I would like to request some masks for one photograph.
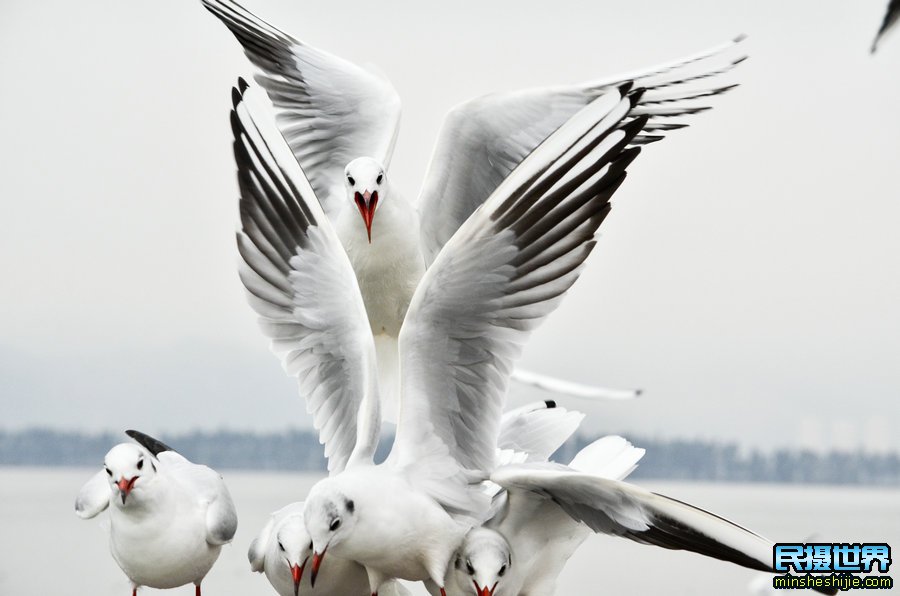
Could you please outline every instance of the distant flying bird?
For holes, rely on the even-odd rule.
[[[412,299],[399,337],[402,404],[393,447],[385,464],[372,462],[381,424],[374,346],[357,279],[345,250],[305,176],[277,131],[249,110],[244,83],[234,90],[233,131],[240,190],[241,230],[238,235],[242,280],[263,324],[276,339],[274,346],[300,381],[329,460],[330,477],[317,483],[306,498],[303,515],[314,548],[310,579],[314,581],[327,553],[365,565],[372,594],[389,578],[424,581],[434,594],[441,593],[448,565],[466,530],[482,518],[489,506],[476,482],[496,466],[497,437],[511,369],[529,333],[557,306],[595,244],[594,235],[610,209],[609,200],[624,180],[627,167],[641,151],[632,142],[647,124],[647,116],[628,117],[642,97],[627,84],[591,102],[536,148],[463,224],[427,270]]]
[[[900,0],[890,0],[889,4],[882,23],[870,49],[873,54],[877,51],[879,43],[884,37],[888,31],[892,29],[900,18]]]
[[[231,497],[221,476],[209,467],[192,463],[166,445],[140,432],[131,430],[126,433],[140,444],[124,443],[115,446],[105,456],[103,468],[84,485],[76,500],[76,514],[83,519],[93,518],[110,506],[110,548],[114,559],[133,584],[132,596],[136,596],[137,588],[143,586],[161,589],[173,588],[192,583],[196,585],[195,596],[201,596],[200,584],[218,558],[222,546],[232,540],[237,527],[237,517]]]
[[[350,62],[303,43],[262,20],[231,0],[203,0],[204,5],[232,31],[259,72],[255,80],[265,89],[276,110],[278,126],[336,230],[355,270],[376,345],[384,417],[395,421],[398,380],[397,339],[406,311],[425,269],[460,226],[535,147],[586,104],[630,80],[647,91],[630,117],[649,116],[651,120],[633,140],[633,145],[661,139],[666,132],[686,126],[677,119],[705,110],[705,99],[729,90],[733,85],[706,85],[707,81],[729,71],[744,58],[730,59],[725,56],[739,39],[686,58],[632,74],[575,85],[530,89],[484,96],[455,107],[445,118],[416,206],[400,195],[388,171],[400,123],[400,98],[389,81]],[[638,391],[591,388],[532,373],[514,374],[517,381],[577,396],[619,399],[635,397]]]

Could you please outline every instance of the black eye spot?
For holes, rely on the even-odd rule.
[[[379,174],[377,177],[376,182],[378,184],[382,184],[383,174]]]
[[[347,177],[348,182],[353,186],[355,185],[355,181],[353,177],[349,175]]]
[[[341,519],[339,518],[335,518],[331,523],[329,527],[329,530],[333,532],[335,531],[339,528],[341,524]]]
[[[285,550],[284,546],[283,545],[279,539],[278,544],[278,546],[281,551],[284,552]]]
[[[312,540],[309,544],[309,549],[312,550],[313,550],[313,544]]]
[[[137,462],[137,469],[140,470],[143,468],[144,460],[142,459]]]
[[[355,509],[355,505],[353,501],[348,499],[345,503],[346,508],[349,513],[353,513]]]
[[[105,470],[108,476],[112,477],[113,474],[111,470],[107,467],[105,467]]]
[[[507,567],[506,565],[502,565],[500,569],[498,575],[501,577],[505,574]]]
[[[474,568],[469,560],[467,558],[466,563],[466,567],[469,574],[470,575],[474,575],[475,572]]]

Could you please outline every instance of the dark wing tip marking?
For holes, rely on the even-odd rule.
[[[554,400],[545,400],[545,404],[546,408],[551,409],[556,408],[558,403]]]
[[[126,430],[125,433],[149,451],[155,456],[164,451],[175,451],[175,449],[156,439],[136,430]]]
[[[238,85],[240,93],[243,94],[249,86],[247,82],[243,77],[239,77],[238,80]]]

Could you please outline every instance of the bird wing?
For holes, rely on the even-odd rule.
[[[392,460],[402,466],[419,463],[420,446],[437,439],[463,469],[492,471],[500,419],[512,365],[530,331],[550,313],[580,273],[580,266],[593,248],[595,232],[610,209],[609,200],[624,179],[625,170],[641,148],[626,148],[646,122],[646,116],[621,124],[640,97],[639,91],[624,97],[624,86],[592,102],[537,148],[458,230],[426,273],[415,292],[399,336],[401,371],[401,407]]]
[[[707,85],[709,79],[726,73],[745,58],[729,58],[729,50],[743,38],[737,39],[681,59],[636,72],[576,85],[531,89],[486,95],[462,104],[451,110],[444,120],[418,200],[421,240],[426,262],[430,264],[443,246],[460,226],[523,159],[565,121],[593,100],[629,81],[647,90],[629,117],[650,116],[644,128],[631,142],[637,144],[658,140],[668,131],[687,126],[677,119],[707,110],[706,99],[730,90],[735,85]]]
[[[758,570],[770,571],[772,561],[772,542],[726,519],[680,501],[619,481],[581,472],[558,464],[534,463],[498,467],[490,479],[513,493],[528,492],[535,496],[553,501],[572,518],[587,525],[595,532],[620,536],[638,542],[672,549],[687,550]]]
[[[583,384],[558,378],[528,370],[517,368],[512,371],[511,379],[522,384],[538,388],[548,392],[575,398],[614,400],[628,400],[641,396],[642,390],[638,389],[615,389]]]
[[[296,378],[328,458],[328,469],[333,473],[343,470],[352,457],[372,459],[380,427],[374,343],[355,275],[345,250],[316,199],[316,195],[276,131],[269,126],[264,114],[256,118],[245,100],[246,84],[242,81],[239,89],[234,90],[232,118],[235,158],[238,170],[241,228],[237,235],[240,276],[264,334],[272,340],[271,347],[289,375]]]
[[[266,91],[276,110],[278,126],[326,213],[333,217],[344,203],[344,168],[353,159],[363,156],[375,158],[388,167],[400,123],[400,99],[392,85],[385,79],[350,62],[303,43],[267,23],[231,0],[203,0],[203,5],[222,21],[237,38],[249,59],[259,69],[255,79]]]
[[[126,434],[137,442],[154,456],[158,457],[160,453],[168,451],[176,452],[175,450],[169,446],[154,438],[139,431],[133,430],[127,430]]]
[[[75,506],[76,515],[83,519],[90,519],[102,512],[108,507],[111,493],[106,471],[102,469],[92,476],[83,486],[76,497]]]
[[[549,400],[534,403],[505,412],[501,419],[499,436],[497,442],[497,448],[527,454],[527,461],[546,461],[577,429],[584,417],[582,413],[558,407],[555,401]]]
[[[900,18],[900,0],[890,0],[884,18],[871,47],[871,53],[875,53],[880,42],[888,31],[894,27]]]

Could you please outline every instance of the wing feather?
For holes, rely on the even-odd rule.
[[[264,116],[256,117],[245,100],[246,86],[242,83],[234,92],[232,123],[240,193],[241,229],[237,235],[241,280],[247,291],[250,303],[260,318],[260,326],[288,374],[296,379],[325,449],[330,472],[340,471],[354,458],[372,458],[380,426],[376,380],[374,373],[374,345],[356,279],[344,249],[317,201],[315,193],[294,160],[275,151],[287,152],[278,133],[262,126]]]
[[[746,57],[728,58],[729,53],[742,37],[699,53],[651,68],[603,80],[574,85],[525,90],[487,95],[465,103],[451,110],[443,124],[418,202],[421,239],[427,262],[431,264],[441,248],[462,224],[521,161],[555,130],[591,101],[630,81],[646,90],[636,109],[628,117],[651,116],[643,125],[643,134],[636,134],[631,141],[631,145],[641,145],[661,140],[665,133],[685,127],[686,123],[671,120],[693,115],[711,108],[702,102],[733,89],[734,84],[710,85],[707,80],[726,75]]]

